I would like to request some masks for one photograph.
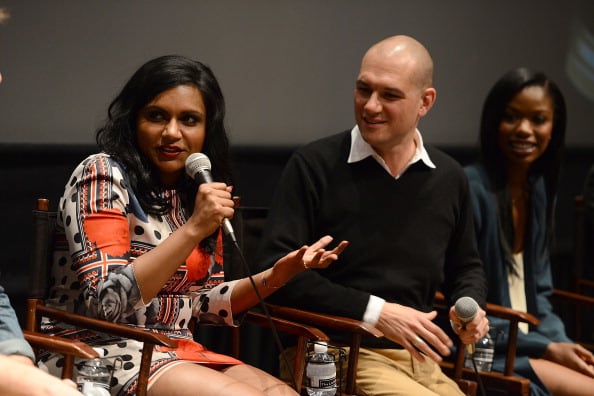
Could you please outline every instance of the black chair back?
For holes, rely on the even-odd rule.
[[[37,209],[32,211],[32,228],[31,251],[31,257],[29,271],[29,285],[28,298],[46,299],[48,292],[50,264],[55,234],[57,212],[48,212],[49,200],[45,199],[39,199],[37,203]]]

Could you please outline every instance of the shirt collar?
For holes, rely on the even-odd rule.
[[[370,156],[374,158],[377,162],[389,172],[389,170],[385,162],[375,151],[362,137],[359,129],[356,124],[351,131],[351,146],[347,163],[352,163],[361,161]],[[416,143],[416,150],[411,160],[402,173],[411,165],[421,160],[428,168],[437,168],[431,160],[424,146],[422,137],[419,130],[416,129],[415,141]]]

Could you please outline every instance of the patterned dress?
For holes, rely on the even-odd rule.
[[[237,281],[224,283],[222,238],[219,231],[215,250],[210,254],[197,246],[152,301],[143,301],[131,263],[138,257],[154,248],[183,224],[187,219],[176,191],[170,190],[163,192],[172,204],[172,209],[164,215],[152,215],[144,212],[130,188],[124,169],[106,153],[90,155],[73,172],[60,203],[58,229],[63,231],[62,238],[57,238],[52,267],[52,285],[48,304],[85,315],[147,329],[167,335],[178,342],[178,348],[173,350],[157,347],[153,354],[149,387],[164,370],[182,362],[191,361],[215,367],[242,363],[232,358],[209,351],[194,340],[188,325],[191,319],[235,325],[230,306],[230,294]],[[100,333],[72,328],[61,323],[45,322],[44,327],[46,332],[80,340],[98,347],[110,361],[118,361],[112,380],[112,395],[129,395],[135,393],[142,346],[141,342],[118,338]],[[39,357],[51,373],[58,374],[62,358],[58,355],[46,353]]]

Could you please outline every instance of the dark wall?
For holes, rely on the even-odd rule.
[[[2,0],[1,5],[10,11],[12,18],[0,28],[0,66],[4,79],[0,92],[1,123],[0,143],[94,143],[92,131],[105,116],[107,105],[134,70],[150,58],[173,53],[186,55],[209,64],[220,81],[227,103],[227,120],[234,143],[246,145],[296,145],[353,125],[352,94],[361,56],[371,44],[392,34],[408,34],[425,43],[434,58],[437,102],[420,127],[426,142],[450,145],[472,145],[476,140],[482,102],[492,84],[508,69],[519,66],[541,69],[557,82],[566,97],[569,113],[567,142],[594,147],[594,114],[591,110],[594,98],[594,66],[587,55],[591,49],[593,2],[589,0],[487,1],[465,0],[368,0],[188,0],[96,1],[62,0],[58,1]]]

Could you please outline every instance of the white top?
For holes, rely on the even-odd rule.
[[[523,253],[522,251],[513,255],[513,261],[514,271],[508,271],[508,280],[510,300],[512,309],[523,312],[527,312],[527,308],[525,287]],[[525,333],[529,332],[528,324],[521,321],[518,325],[519,330]]]

